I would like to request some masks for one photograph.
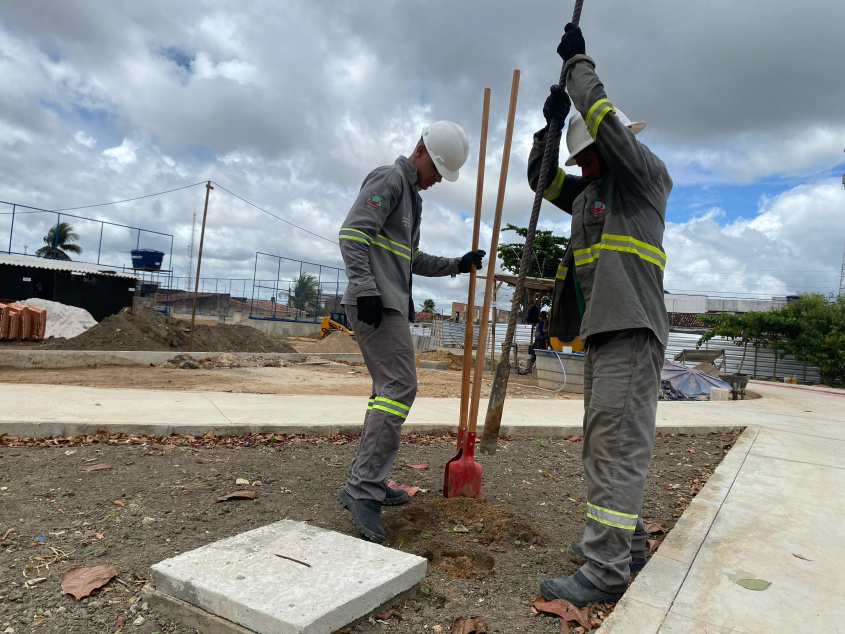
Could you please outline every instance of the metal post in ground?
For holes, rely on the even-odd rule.
[[[194,294],[192,305],[192,310],[189,335],[188,352],[192,351],[196,312],[197,306],[198,292],[204,239],[204,235],[206,224],[208,204],[210,192],[213,188],[209,180],[206,185],[207,190],[205,200],[202,225],[200,243],[198,256]]]

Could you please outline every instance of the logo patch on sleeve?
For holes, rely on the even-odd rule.
[[[371,209],[375,210],[379,210],[383,204],[383,200],[380,196],[376,195],[371,195],[365,203],[365,206]]]

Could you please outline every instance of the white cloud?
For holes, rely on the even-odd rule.
[[[93,148],[97,142],[94,138],[87,135],[81,130],[75,133],[73,137],[76,142],[89,148]]]

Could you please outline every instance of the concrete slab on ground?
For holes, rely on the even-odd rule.
[[[154,565],[151,570],[151,582],[157,592],[189,604],[260,634],[329,634],[365,615],[386,601],[411,588],[421,581],[426,572],[426,559],[300,522],[285,520],[201,547]],[[281,555],[298,560],[294,561],[276,556]]]

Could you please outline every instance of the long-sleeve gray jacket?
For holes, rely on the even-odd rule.
[[[342,306],[356,305],[356,297],[381,295],[383,307],[399,311],[407,317],[411,294],[411,275],[415,274],[432,277],[458,274],[458,258],[448,258],[429,255],[419,251],[422,200],[416,188],[417,169],[405,156],[400,156],[393,165],[376,168],[364,180],[357,198],[346,218],[339,233],[339,241],[349,283],[342,299]]]
[[[662,244],[667,200],[672,187],[672,181],[663,162],[635,138],[634,134],[619,120],[596,73],[594,61],[586,55],[575,55],[565,66],[568,92],[606,160],[610,172],[589,185],[579,177],[566,174],[554,156],[544,197],[561,209],[572,215],[571,238],[557,273],[550,323],[550,334],[567,342],[580,334],[582,340],[593,334],[624,329],[645,328],[651,329],[664,347],[668,339],[668,320],[663,294],[663,277],[666,259]],[[546,134],[542,131],[536,134],[528,165],[529,184],[536,191]],[[580,318],[575,287],[575,276],[584,297],[584,315]],[[569,274],[574,266],[576,276]]]

